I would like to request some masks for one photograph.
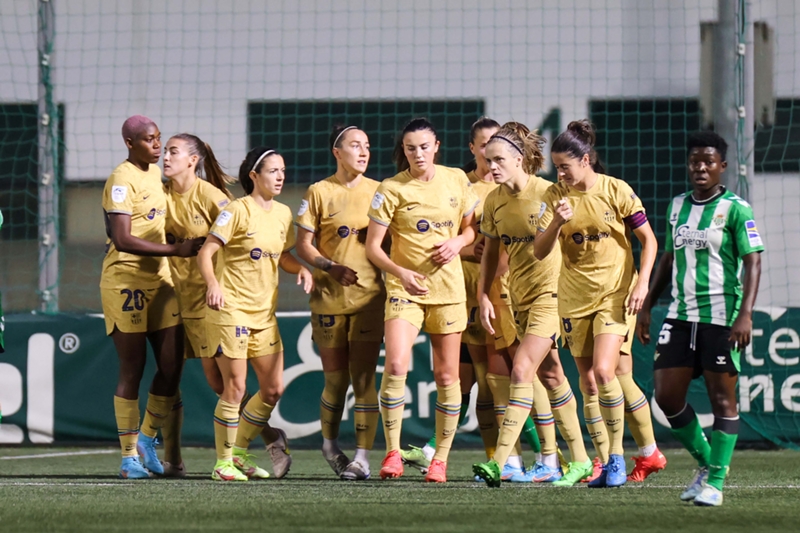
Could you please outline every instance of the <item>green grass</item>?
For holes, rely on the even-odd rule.
[[[737,451],[722,508],[697,508],[679,501],[678,495],[691,476],[692,459],[683,451],[670,451],[668,469],[643,483],[612,490],[590,490],[584,486],[566,489],[537,485],[505,485],[495,490],[471,481],[470,464],[483,458],[481,451],[453,451],[449,467],[450,483],[441,486],[424,484],[418,472],[407,468],[403,479],[383,482],[377,479],[355,484],[336,481],[318,451],[294,451],[294,468],[286,479],[236,484],[213,483],[209,478],[214,459],[213,449],[187,449],[184,456],[191,475],[182,480],[120,481],[115,476],[119,463],[117,453],[15,460],[0,459],[0,531],[144,531],[195,532],[218,531],[400,531],[440,533],[474,531],[489,532],[634,531],[641,533],[660,531],[746,532],[765,531],[797,531],[800,527],[800,482],[796,451]],[[0,449],[0,457],[71,451],[67,449]],[[376,450],[372,461],[376,477],[379,457]]]

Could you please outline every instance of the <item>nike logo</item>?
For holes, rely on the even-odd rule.
[[[328,215],[330,219],[331,218],[332,218],[336,216],[339,212],[334,212],[336,213],[332,213]]]
[[[611,322],[607,322],[606,321],[605,326],[612,326],[617,324],[618,323]]]
[[[456,321],[448,322],[450,321],[446,322],[446,325],[449,326],[454,324],[455,322]]]
[[[496,219],[494,222],[495,225],[498,225],[501,221],[503,219]]]
[[[373,330],[360,330],[360,334],[365,334],[370,332]]]
[[[501,336],[499,337],[495,336],[494,339],[496,340],[500,340],[504,338]]]
[[[270,346],[273,346],[279,343],[281,341],[277,341],[270,343]]]
[[[142,199],[143,201],[148,199],[151,196],[149,195],[145,196],[143,196]]]
[[[174,313],[173,312],[172,317],[176,317],[180,315],[180,313]]]
[[[207,346],[201,346],[202,351],[203,350],[205,350],[209,347]]]
[[[407,211],[408,209],[409,211],[414,209],[419,206],[418,205],[412,206],[407,207]]]
[[[247,232],[246,235],[248,237],[255,235],[258,232]]]

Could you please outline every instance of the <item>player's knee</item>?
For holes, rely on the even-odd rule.
[[[458,371],[453,372],[451,369],[443,369],[439,368],[434,370],[434,380],[438,386],[448,386],[456,382],[459,378]]]
[[[735,417],[738,415],[736,399],[731,397],[732,396],[725,391],[715,392],[709,393],[709,397],[711,402],[713,414],[718,417]]]
[[[260,389],[261,400],[270,405],[275,405],[281,397],[283,393],[283,385],[269,385],[271,386],[264,387]]]
[[[686,404],[686,399],[679,397],[667,390],[660,390],[656,389],[654,396],[656,402],[666,416],[671,417],[679,414]]]
[[[596,383],[602,384],[606,384],[612,381],[616,376],[615,372],[616,368],[615,365],[608,365],[600,363],[594,366],[593,370],[594,376]]]

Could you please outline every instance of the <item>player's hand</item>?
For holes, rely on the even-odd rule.
[[[489,298],[486,294],[482,294],[480,301],[480,319],[483,326],[486,331],[493,335],[496,333],[492,326],[492,322],[496,317],[494,307]]]
[[[735,349],[740,350],[744,350],[749,344],[751,340],[752,324],[752,318],[749,314],[741,313],[733,323],[729,339]]]
[[[648,345],[651,339],[650,334],[651,316],[651,312],[647,305],[639,313],[635,329],[636,337],[638,338],[642,345]]]
[[[176,256],[181,257],[191,257],[196,256],[205,241],[205,237],[200,237],[202,238],[188,239],[176,244]]]
[[[627,301],[627,311],[629,315],[636,315],[641,311],[649,290],[648,285],[640,280],[638,281],[629,295]]]
[[[327,272],[333,278],[340,284],[345,287],[358,283],[358,277],[356,272],[348,267],[338,264],[333,264]]]
[[[215,310],[221,310],[224,306],[224,296],[219,285],[217,284],[208,287],[207,290],[206,300],[208,308]]]
[[[559,226],[563,226],[567,222],[573,218],[573,212],[569,203],[568,199],[562,198],[558,203],[554,211],[554,220]]]
[[[436,250],[433,255],[432,258],[435,263],[442,265],[449,263],[454,258],[458,256],[460,251],[463,246],[463,241],[459,237],[455,237],[442,242],[434,244]]]
[[[427,295],[430,290],[418,282],[426,280],[426,276],[406,269],[405,268],[399,277],[399,279],[402,285],[409,295],[416,296],[420,296]]]
[[[473,253],[476,260],[480,263],[485,247],[485,239],[481,239],[474,245],[473,249]]]
[[[297,285],[302,285],[304,291],[307,295],[313,290],[314,286],[313,277],[311,272],[305,267],[301,267],[301,268],[297,275]]]

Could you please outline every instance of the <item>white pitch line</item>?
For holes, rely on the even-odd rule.
[[[84,483],[78,482],[65,482],[61,483],[55,482],[0,482],[0,486],[75,486],[102,487],[129,487],[133,485],[126,483],[104,483],[88,482]]]
[[[14,456],[0,456],[0,460],[10,460],[31,459],[74,456],[111,454],[116,453],[119,451],[117,450],[82,450],[84,451],[50,453]]]

